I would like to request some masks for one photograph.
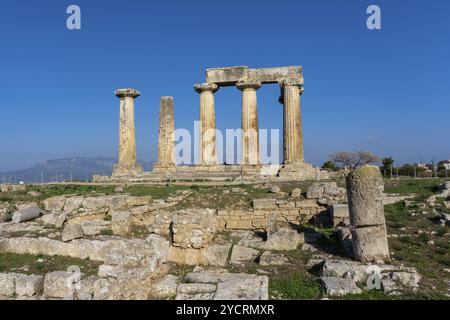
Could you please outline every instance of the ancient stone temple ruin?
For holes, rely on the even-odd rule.
[[[303,93],[304,80],[301,66],[266,68],[253,69],[246,66],[206,69],[206,82],[194,85],[194,89],[200,96],[200,120],[199,161],[194,165],[177,165],[175,159],[173,97],[162,97],[161,101],[158,132],[158,159],[152,172],[143,172],[142,168],[137,164],[134,125],[134,101],[140,94],[136,89],[120,89],[115,92],[120,99],[120,122],[119,159],[112,177],[94,176],[95,181],[120,181],[124,180],[140,182],[164,181],[168,179],[177,180],[234,181],[276,181],[318,179],[326,178],[327,173],[304,162],[300,97]],[[242,158],[239,165],[227,165],[219,163],[217,156],[215,105],[215,94],[221,87],[234,86],[242,92],[242,123],[241,132]],[[277,84],[281,87],[279,101],[283,106],[283,163],[278,165],[263,165],[260,160],[257,91],[263,84]]]

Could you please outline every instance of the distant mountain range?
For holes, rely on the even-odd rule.
[[[26,183],[41,183],[69,181],[90,181],[93,175],[112,175],[113,165],[117,162],[116,158],[104,157],[71,157],[71,158],[48,160],[42,163],[35,165],[28,169],[0,173],[0,183],[18,183],[22,181]],[[144,161],[139,161],[146,171],[152,170],[152,164]]]

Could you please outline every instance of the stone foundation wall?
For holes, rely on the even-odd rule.
[[[316,201],[312,200],[296,201],[283,201],[272,199],[258,199],[253,202],[254,209],[244,210],[218,210],[218,227],[222,230],[266,230],[268,227],[268,221],[272,219],[278,222],[284,222],[298,224],[308,222],[317,215],[328,210],[326,207],[318,205]]]

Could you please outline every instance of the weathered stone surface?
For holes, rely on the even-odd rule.
[[[40,216],[41,212],[41,208],[38,206],[31,206],[17,211],[13,214],[12,219],[13,223],[20,223],[33,220],[38,218]]]
[[[211,209],[206,209],[194,210],[190,209],[188,210],[181,210],[175,213],[172,223],[173,241],[173,246],[184,248],[195,248],[197,249],[202,248],[209,244],[217,230],[217,223],[215,211]]]
[[[301,197],[302,191],[300,188],[296,188],[292,190],[290,196],[293,198],[297,198]]]
[[[254,199],[253,202],[253,208],[256,210],[265,210],[276,209],[277,207],[276,203],[276,199]]]
[[[359,228],[352,229],[352,234],[353,254],[354,258],[360,261],[366,262],[377,261],[385,261],[389,260],[390,254],[387,240],[386,229],[384,225],[377,225],[379,226],[374,226]]]
[[[44,295],[48,297],[54,298],[58,298],[73,299],[73,297],[77,283],[81,280],[81,275],[78,275],[71,272],[57,271],[55,272],[47,273],[44,280]]]
[[[103,220],[93,220],[89,221],[84,221],[80,223],[80,225],[82,229],[84,235],[89,236],[93,236],[101,234],[101,232],[110,228],[111,224],[111,222]]]
[[[201,254],[200,256],[201,251],[198,249],[174,247],[172,246],[169,248],[168,261],[173,262],[180,265],[185,265],[196,266],[200,264],[201,258]]]
[[[83,231],[81,226],[77,224],[67,224],[64,228],[62,234],[62,240],[63,242],[67,242],[76,239],[81,238],[84,236]]]
[[[349,228],[341,227],[337,230],[337,234],[338,238],[346,252],[349,256],[353,256],[353,248],[351,232]]]
[[[274,232],[269,235],[266,242],[262,243],[262,249],[269,250],[284,251],[296,250],[300,244],[304,244],[304,234],[300,234],[295,230],[287,228],[280,228]]]
[[[26,189],[26,185],[14,184],[1,184],[0,187],[0,192],[10,192],[25,191]]]
[[[8,203],[0,202],[0,223],[2,223],[6,221],[8,217],[8,215],[10,211],[10,205]]]
[[[347,202],[346,195],[346,190],[343,188],[339,188],[335,182],[317,182],[308,188],[307,193],[307,199],[325,199],[329,204],[341,202]]]
[[[229,255],[230,250],[232,246],[231,244],[213,244],[201,250],[201,264],[211,266],[219,266],[223,267],[226,266]]]
[[[383,277],[381,281],[382,288],[385,294],[392,295],[397,295],[403,292],[408,291],[413,291],[418,290],[421,277],[418,273],[414,272],[406,272],[399,271],[395,272],[391,272]]]
[[[217,290],[214,296],[214,300],[268,300],[268,285],[269,281],[268,277],[264,276],[254,276],[248,275],[240,278],[236,278],[221,282],[219,282],[217,286]]]
[[[173,275],[166,275],[161,278],[157,279],[151,283],[149,297],[152,299],[168,299],[174,297],[177,293],[178,281],[178,277]]]
[[[92,300],[94,295],[94,286],[95,282],[100,278],[94,275],[86,277],[76,284],[75,288],[75,295],[77,300]]]
[[[192,297],[192,299],[204,299],[227,300],[268,300],[268,278],[265,276],[260,276],[251,274],[231,273],[224,269],[204,270],[200,268],[196,268],[194,271],[186,275],[185,281],[190,283],[217,284],[217,289],[216,293],[203,296]],[[186,297],[177,297],[177,299]]]
[[[66,197],[62,196],[56,196],[58,197],[54,197],[46,199],[43,201],[44,209],[49,212],[58,213],[62,211],[66,202]]]
[[[14,295],[15,293],[15,283],[16,275],[12,273],[0,273],[0,296],[4,296],[9,297]]]
[[[170,168],[175,166],[174,139],[174,118],[173,101],[173,97],[161,97],[160,102],[159,122],[158,135],[158,160],[156,164],[155,163],[155,168]]]
[[[54,227],[55,227],[56,224],[58,220],[59,214],[53,213],[49,213],[51,214],[47,214],[43,216],[42,217],[42,222],[45,226]]]
[[[64,225],[64,224],[67,220],[67,213],[64,212],[60,214],[59,215],[56,221],[55,222],[55,228],[61,229]]]
[[[40,275],[26,275],[18,274],[15,279],[16,289],[16,294],[19,296],[26,296],[31,297],[36,295],[40,295],[42,293],[44,281],[44,277]]]
[[[132,225],[133,220],[132,219],[133,217],[131,212],[129,211],[116,211],[111,213],[111,226],[112,230],[115,235],[125,236],[126,235],[131,231]]]
[[[346,178],[348,193],[350,220],[352,227],[352,234],[353,252],[354,258],[360,261],[367,261],[388,260],[390,256],[388,247],[387,236],[384,213],[384,207],[382,199],[384,186],[382,177],[379,168],[375,166],[365,166],[351,172]]]
[[[280,193],[281,190],[279,186],[272,186],[270,190],[270,194],[271,193],[275,194]]]
[[[334,226],[340,225],[344,226],[348,226],[350,223],[350,218],[349,209],[347,204],[334,204],[329,207],[330,212],[332,221]]]
[[[178,288],[177,292],[183,294],[192,294],[190,295],[205,293],[212,293],[216,292],[217,288],[218,287],[214,284],[194,283],[183,283],[178,286]]]
[[[85,197],[81,196],[75,196],[71,197],[68,197],[65,203],[64,208],[64,212],[71,213],[79,210],[82,206]]]
[[[356,282],[351,279],[334,277],[321,277],[321,281],[328,296],[343,296],[347,294],[357,294],[362,293],[362,290],[356,286]]]
[[[259,260],[259,264],[262,266],[275,266],[284,265],[289,262],[288,261],[287,257],[285,255],[281,254],[277,254],[266,251],[260,256]]]
[[[248,263],[252,262],[258,257],[259,253],[257,250],[250,248],[238,245],[233,246],[233,247],[230,259],[230,263],[236,265],[244,265]]]
[[[347,177],[348,196],[350,217],[351,224],[355,227],[377,225],[385,223],[384,210],[383,202],[382,202],[384,186],[382,177],[379,168],[375,166],[365,166],[350,173]]]
[[[93,300],[114,300],[118,298],[120,293],[120,287],[118,286],[117,279],[111,279],[101,278],[97,280],[96,280],[93,288],[94,292],[93,296]]]

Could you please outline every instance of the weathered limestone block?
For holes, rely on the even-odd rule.
[[[343,296],[347,294],[358,294],[362,293],[362,290],[356,286],[356,282],[351,279],[346,278],[328,277],[321,277],[321,281],[328,296]]]
[[[334,204],[329,207],[329,208],[332,221],[334,226],[340,225],[347,226],[350,224],[350,219],[349,208],[347,204]]]
[[[34,206],[22,209],[21,209],[15,212],[12,217],[12,222],[15,223],[20,223],[33,220],[38,218],[40,216],[42,209],[38,206]]]
[[[173,217],[172,225],[173,239],[173,245],[177,247],[188,248],[195,248],[197,249],[205,247],[212,239],[217,230],[217,222],[215,210],[210,209],[190,210],[182,210],[177,212]]]
[[[15,293],[15,283],[16,275],[12,273],[0,273],[0,296],[4,296],[9,297],[14,295]]]
[[[132,227],[133,217],[132,213],[129,211],[116,211],[111,213],[111,226],[113,233],[113,234],[123,236],[127,235],[131,230]]]
[[[151,196],[127,196],[123,199],[125,200],[125,205],[127,208],[135,206],[143,206],[151,204],[153,200]],[[112,206],[112,209],[118,209],[122,208],[121,204],[120,203],[120,198],[115,198],[118,202],[116,207]]]
[[[268,287],[269,279],[265,276],[246,275],[239,278],[235,278],[225,281],[217,283],[217,290],[214,296],[214,300],[269,300],[268,291]]]
[[[260,256],[259,261],[259,265],[262,266],[275,266],[284,265],[288,263],[288,260],[286,256],[282,254],[277,254],[267,251]]]
[[[296,188],[292,190],[290,196],[293,198],[297,198],[301,197],[302,191],[300,188]]]
[[[238,245],[233,246],[233,247],[230,259],[230,263],[234,265],[244,265],[248,263],[253,262],[259,255],[259,251],[256,250],[251,248]]]
[[[75,211],[78,211],[82,206],[83,202],[85,199],[85,197],[81,196],[75,196],[67,198],[67,199],[64,206],[64,212],[71,213]]]
[[[162,300],[163,299],[169,299],[177,295],[177,289],[179,280],[177,276],[171,275],[166,275],[161,278],[152,281],[149,292],[149,298],[152,299]]]
[[[354,258],[360,261],[366,262],[375,261],[384,261],[388,260],[390,255],[389,250],[385,226],[383,225],[379,225],[377,226],[373,226],[357,228],[352,229],[352,233],[353,253]]]
[[[44,277],[40,275],[29,275],[17,274],[15,282],[16,284],[16,295],[21,296],[26,296],[31,297],[36,295],[40,295],[42,293],[44,281]]]
[[[72,241],[72,240],[81,238],[84,236],[83,231],[81,226],[77,224],[69,224],[64,227],[62,234],[62,241],[65,242]]]
[[[95,282],[100,278],[96,277],[98,276],[92,275],[83,279],[79,282],[77,284],[75,287],[75,295],[77,300],[92,300],[94,295],[94,286]]]
[[[384,214],[383,197],[383,180],[379,168],[375,166],[365,166],[350,173],[347,177],[348,200],[349,206],[350,220],[352,227],[353,254],[355,259],[362,261],[366,261],[389,260],[389,252]]]
[[[253,208],[256,210],[267,210],[276,209],[277,207],[276,203],[276,199],[254,199],[253,202]]]
[[[201,252],[199,249],[175,247],[171,246],[169,249],[168,257],[168,261],[181,265],[183,265],[196,266],[200,264],[201,258]]]
[[[58,213],[62,211],[66,202],[66,197],[62,196],[56,196],[58,197],[54,197],[43,200],[44,208],[45,210],[49,212]]]
[[[264,250],[287,251],[296,250],[300,244],[304,244],[305,241],[303,232],[302,235],[295,230],[287,228],[279,228],[278,230],[270,234],[267,239],[262,245]]]
[[[46,226],[55,227],[56,224],[58,220],[59,216],[59,214],[55,213],[48,213],[50,214],[43,215],[41,219],[43,224]]]
[[[7,203],[0,202],[0,223],[2,223],[6,221],[8,217],[8,215],[10,211],[10,205]]]
[[[61,298],[72,299],[74,295],[75,289],[80,280],[81,280],[82,274],[76,274],[71,272],[59,271],[47,273],[44,280],[44,295],[51,298]]]
[[[331,204],[335,203],[346,202],[347,198],[346,190],[337,186],[336,182],[317,182],[308,188],[307,193],[307,199],[314,199],[321,200],[323,202]]]
[[[80,225],[82,229],[84,235],[89,236],[93,236],[98,235],[102,233],[102,231],[107,230],[111,227],[111,222],[103,220],[92,220],[90,221],[84,221],[80,223]]]
[[[230,250],[232,246],[231,244],[214,244],[202,249],[201,248],[201,253],[200,262],[202,265],[213,266],[217,266],[226,267],[228,259]]]
[[[93,300],[113,300],[117,299],[120,295],[120,287],[118,286],[117,279],[109,278],[101,278],[97,280],[96,280],[94,284],[94,289]]]
[[[251,230],[252,228],[252,221],[250,220],[230,219],[226,221],[226,229],[237,230]]]

